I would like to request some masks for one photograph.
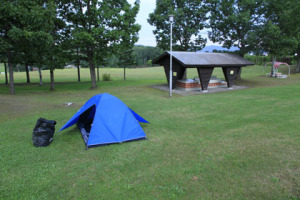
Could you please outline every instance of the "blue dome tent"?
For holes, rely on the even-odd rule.
[[[146,139],[146,135],[138,122],[150,123],[144,119],[128,107],[120,100],[116,97],[107,93],[106,93],[96,95],[88,100],[78,111],[60,130],[61,131],[77,123],[77,125],[81,132],[85,143],[87,148],[95,146],[98,146],[129,141]]]

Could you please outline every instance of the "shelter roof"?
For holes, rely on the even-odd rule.
[[[197,67],[201,66],[206,67],[216,67],[237,66],[244,66],[253,65],[255,64],[237,55],[228,53],[213,53],[195,52],[191,52],[173,51],[172,54],[173,58],[185,67]],[[170,56],[170,52],[169,51],[162,54],[162,55],[157,58],[153,60],[153,64],[162,64],[162,62],[165,58]]]

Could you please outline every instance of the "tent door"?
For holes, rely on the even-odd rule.
[[[96,109],[95,105],[88,109],[83,113],[81,114],[79,119],[77,123],[77,125],[82,135],[84,141],[86,145],[87,145],[90,132],[94,118]]]

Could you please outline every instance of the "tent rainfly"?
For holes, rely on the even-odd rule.
[[[81,132],[82,136],[87,148],[91,147],[123,142],[146,139],[146,135],[138,122],[149,123],[124,104],[121,100],[114,96],[106,93],[96,95],[88,100],[78,111],[60,130],[61,131],[77,123],[77,125]]]

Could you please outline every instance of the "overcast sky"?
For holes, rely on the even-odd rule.
[[[149,18],[149,14],[153,12],[155,8],[155,4],[156,0],[140,0],[140,9],[136,19],[137,23],[141,25],[141,29],[139,33],[139,39],[137,43],[135,43],[139,45],[152,46],[156,46],[156,40],[152,30],[156,29],[148,23],[147,20]],[[202,30],[201,33],[203,35],[201,36],[206,38],[207,36],[207,30]],[[127,1],[133,5],[133,3],[136,1],[134,0],[129,0]],[[209,41],[208,41],[206,45],[212,45],[213,43]]]

